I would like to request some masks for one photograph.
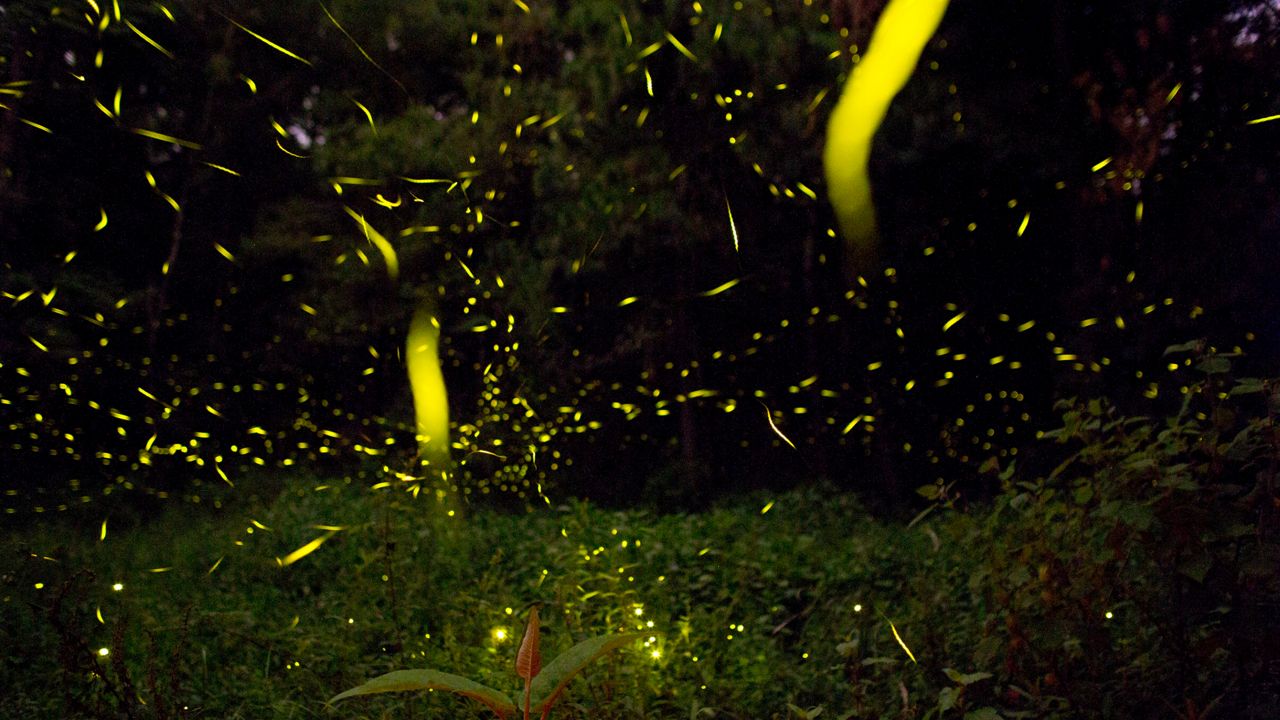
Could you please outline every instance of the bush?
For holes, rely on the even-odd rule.
[[[1061,401],[1063,425],[1043,436],[1071,452],[1045,478],[1018,481],[1011,468],[1002,475],[1004,488],[989,519],[975,527],[967,542],[979,547],[982,559],[968,577],[968,586],[986,619],[973,655],[976,666],[996,670],[1009,708],[1129,717],[1203,716],[1213,707],[1231,717],[1274,717],[1280,710],[1280,658],[1271,638],[1280,637],[1276,474],[1280,443],[1274,423],[1280,392],[1275,382],[1230,378],[1230,356],[1198,353],[1195,344],[1170,348],[1172,353],[1188,353],[1203,378],[1182,388],[1182,404],[1172,418],[1124,417],[1106,400]]]
[[[393,490],[291,483],[270,507],[196,519],[178,513],[131,532],[117,528],[101,543],[97,527],[41,527],[23,535],[29,550],[0,554],[0,639],[16,650],[0,666],[0,715],[91,717],[299,717],[322,711],[320,699],[393,668],[461,668],[489,685],[508,678],[520,607],[543,602],[545,652],[553,655],[594,634],[641,632],[647,645],[611,658],[569,688],[559,718],[876,718],[1275,717],[1280,711],[1280,677],[1273,638],[1280,637],[1275,473],[1280,455],[1274,418],[1280,399],[1275,381],[1230,378],[1230,358],[1183,348],[1204,377],[1188,384],[1170,418],[1127,417],[1103,399],[1063,402],[1061,427],[1045,433],[1041,452],[1058,451],[1057,467],[1033,480],[1006,466],[994,504],[961,510],[951,488],[928,488],[937,505],[952,507],[907,524],[874,521],[853,497],[821,486],[775,496],[749,495],[699,514],[612,512],[575,501],[532,515],[479,511],[463,519]],[[482,717],[484,713],[439,693],[355,701],[342,710],[360,717],[423,716]],[[295,563],[278,563],[319,536],[329,540]]]

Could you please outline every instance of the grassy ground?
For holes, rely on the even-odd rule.
[[[176,511],[132,532],[112,532],[100,543],[97,528],[44,530],[6,541],[3,637],[9,647],[0,716],[51,717],[75,710],[129,709],[134,695],[149,704],[135,712],[212,717],[481,717],[483,708],[437,693],[350,701],[330,712],[325,699],[376,674],[403,667],[434,667],[514,691],[513,659],[528,603],[543,601],[545,656],[593,634],[639,630],[653,637],[604,661],[572,685],[560,717],[691,717],[710,707],[720,717],[771,717],[822,704],[833,716],[865,704],[901,708],[900,689],[850,683],[848,661],[853,652],[887,667],[919,674],[941,671],[929,640],[940,628],[895,626],[923,664],[914,667],[887,623],[906,603],[910,578],[935,567],[941,551],[936,533],[926,526],[910,530],[873,523],[852,498],[816,492],[752,498],[696,516],[609,512],[576,503],[525,516],[477,512],[464,519],[444,517],[427,501],[337,487],[286,493],[250,521],[235,511],[218,518]],[[286,567],[276,562],[313,539],[333,534],[320,548]]]
[[[596,663],[572,684],[553,718],[931,718],[1207,717],[1206,708],[1257,719],[1280,707],[1280,668],[1259,639],[1274,626],[1275,549],[1238,499],[1215,501],[1197,466],[1172,461],[1186,454],[1181,444],[1140,431],[1110,429],[1091,445],[1055,481],[1017,481],[988,508],[970,513],[940,510],[914,525],[874,521],[854,498],[816,488],[774,496],[753,495],[693,516],[609,511],[576,502],[523,515],[478,510],[453,518],[431,500],[340,484],[321,489],[304,477],[269,504],[202,513],[178,508],[130,528],[57,522],[6,535],[0,554],[0,717],[201,718],[488,718],[483,706],[440,692],[384,695],[326,706],[325,699],[391,669],[426,667],[456,673],[516,694],[514,659],[528,604],[542,602],[544,659],[592,635],[639,631],[644,638]],[[1222,507],[1194,517],[1227,525],[1214,536],[1184,532],[1187,511]],[[1150,464],[1167,469],[1170,490],[1151,491]],[[1174,449],[1153,456],[1153,441]],[[1204,434],[1185,434],[1199,449]]]

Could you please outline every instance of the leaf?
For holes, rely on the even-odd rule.
[[[538,609],[536,605],[531,608],[525,632],[517,654],[516,667],[517,674],[520,678],[531,681],[539,674],[541,667],[541,657],[539,648],[540,632]]]
[[[936,500],[940,492],[940,487],[936,484],[922,485],[916,489],[916,493],[928,500]]]
[[[982,707],[964,714],[964,720],[1002,720],[1001,716],[993,707]]]
[[[1213,559],[1209,553],[1203,551],[1182,562],[1178,567],[1179,572],[1198,583],[1203,583],[1205,578],[1212,567]]]
[[[1257,378],[1238,378],[1234,387],[1229,391],[1229,395],[1233,396],[1260,392],[1264,389],[1264,385],[1263,381]]]
[[[1230,372],[1231,364],[1227,358],[1219,356],[1212,356],[1203,359],[1196,365],[1196,369],[1207,374],[1224,374]]]
[[[533,680],[530,707],[539,714],[545,713],[555,701],[566,685],[593,660],[610,651],[628,644],[645,636],[633,633],[591,638],[575,645],[549,662]]]
[[[944,668],[943,671],[952,682],[966,686],[988,678],[992,677],[992,674],[987,672],[963,673],[951,668]]]
[[[870,658],[866,658],[862,662],[863,667],[883,664],[894,664],[900,661],[896,658],[884,657],[874,657]]]
[[[505,718],[516,711],[515,703],[502,692],[460,676],[428,669],[396,671],[379,676],[329,699],[330,704],[352,697],[381,693],[426,690],[441,690],[469,697],[487,706],[500,718]]]
[[[940,714],[944,713],[954,707],[957,699],[955,687],[943,687],[938,694],[938,710]]]
[[[1094,490],[1092,486],[1087,483],[1076,488],[1074,492],[1074,499],[1077,504],[1086,504],[1093,498]]]
[[[935,503],[927,507],[913,518],[905,528],[909,530],[915,526],[918,523],[924,519],[936,509],[939,506]]]

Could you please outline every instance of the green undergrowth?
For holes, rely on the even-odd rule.
[[[998,471],[1003,490],[992,504],[960,510],[955,487],[925,488],[937,509],[911,524],[873,520],[855,498],[819,488],[740,498],[704,513],[672,515],[602,509],[576,501],[522,515],[482,510],[450,518],[430,499],[351,486],[289,490],[259,512],[226,509],[220,516],[173,512],[131,531],[49,525],[5,539],[0,573],[1,717],[486,718],[485,708],[444,693],[397,694],[324,705],[332,695],[390,670],[433,667],[513,692],[511,662],[529,603],[542,603],[542,646],[552,655],[591,635],[640,632],[642,639],[601,661],[569,686],[556,718],[1274,717],[1277,705],[1277,625],[1276,443],[1270,383],[1211,381],[1191,387],[1181,412],[1167,419],[1126,418],[1101,401],[1062,404],[1063,422],[1044,439],[1062,462],[1042,478],[1022,479],[1014,467]]]

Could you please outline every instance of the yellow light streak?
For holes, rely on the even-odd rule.
[[[911,660],[913,664],[918,664],[915,657],[903,640],[896,627],[890,619],[886,617],[886,621],[888,621],[893,635],[895,639],[900,646]]]
[[[413,315],[406,341],[406,364],[415,411],[416,431],[419,448],[419,459],[442,466],[447,462],[449,454],[449,414],[446,388],[438,356],[440,325],[425,303]]]
[[[235,258],[233,254],[219,243],[215,242],[213,244],[214,249],[227,260],[231,262],[235,262]]]
[[[966,316],[967,312],[960,312],[945,322],[942,327],[942,331],[945,332],[950,329]]]
[[[619,18],[620,24],[624,33],[626,45],[628,47],[632,46],[633,40],[632,35],[625,15],[620,13]]]
[[[278,138],[275,141],[278,148],[283,152],[293,157],[301,159],[306,159],[307,156],[293,152],[285,148],[280,142]]]
[[[288,566],[295,563],[316,550],[336,533],[330,532],[312,540],[285,556],[280,562],[284,566]]]
[[[169,135],[141,128],[129,128],[130,132],[144,137],[178,145],[191,149],[198,150],[203,149],[200,144],[190,141],[185,140]]]
[[[353,98],[350,99],[365,115],[374,135],[377,136],[377,129],[372,115],[369,109],[361,103]]]
[[[698,58],[670,32],[665,32],[665,37],[680,53],[693,62],[698,63]]]
[[[25,124],[49,134],[53,134],[53,131],[49,128],[41,124],[28,119],[19,117],[18,119]]]
[[[203,164],[215,169],[234,176],[240,176],[240,173],[227,167],[213,163],[205,161]]]
[[[734,248],[735,252],[739,252],[739,236],[734,219],[731,207],[727,195],[725,200]]]
[[[383,259],[387,265],[387,275],[395,283],[399,277],[399,260],[396,255],[396,251],[383,235],[366,222],[365,217],[345,205],[342,207],[360,227],[365,233],[365,237],[383,255]]]
[[[925,46],[936,30],[948,6],[948,0],[890,0],[876,25],[865,56],[853,69],[830,118],[823,158],[829,196],[848,250],[851,269],[869,264],[875,255],[878,232],[868,169],[873,137],[887,113],[890,104],[912,75]]]
[[[794,443],[785,435],[781,431],[774,422],[771,411],[765,406],[766,418],[770,427],[775,434],[794,450],[798,450]]]
[[[297,60],[311,67],[312,63],[286,48],[251,30],[225,15],[222,16],[231,24],[248,34],[281,53],[287,56]]]
[[[711,297],[725,292],[739,284],[742,280],[739,278],[735,278],[707,291],[700,293],[700,296],[705,297]]]
[[[148,36],[129,20],[125,18],[124,22],[133,32],[150,45],[170,59],[175,59],[175,55],[171,52],[162,46],[156,41]]]

